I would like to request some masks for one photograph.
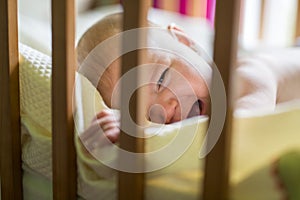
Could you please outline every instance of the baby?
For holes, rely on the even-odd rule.
[[[151,65],[145,68],[143,73],[146,73],[148,78],[143,86],[147,102],[145,105],[147,112],[146,118],[152,122],[170,124],[188,118],[199,115],[209,115],[210,111],[210,105],[209,86],[211,81],[212,71],[199,60],[201,67],[193,67],[193,62],[187,61],[176,55],[167,51],[146,49],[147,58],[147,63]],[[237,113],[245,112],[251,110],[274,110],[276,104],[300,98],[300,59],[296,58],[300,56],[300,50],[295,48],[269,54],[261,54],[249,57],[239,59],[238,64],[234,71],[235,83],[234,92],[234,107]],[[78,55],[78,63],[80,67],[83,64],[88,56],[97,45],[109,38],[121,32],[122,28],[122,14],[113,14],[104,18],[90,28],[83,36],[79,42],[77,47]],[[86,76],[97,88],[107,106],[113,109],[120,109],[119,94],[120,58],[117,58],[107,66],[100,66],[98,62],[90,63],[97,70],[102,67],[100,79],[92,80],[97,73],[82,71],[81,73]],[[113,143],[118,141],[119,129],[119,116],[114,115],[111,109],[107,109],[102,111],[95,116],[90,126],[82,135],[83,140],[87,139],[94,134],[95,128],[100,125],[106,137],[110,139]],[[179,43],[194,50],[194,42],[175,26],[170,26],[165,30],[166,34],[171,34],[174,38],[174,43]],[[113,48],[107,48],[106,52],[100,52],[99,56],[105,58],[115,51]],[[179,55],[185,55],[183,51],[175,49]],[[154,26],[150,22],[148,26]]]
[[[199,115],[205,115],[209,114],[210,104],[210,100],[207,83],[211,77],[209,65],[207,65],[208,72],[203,73],[207,78],[206,82],[199,72],[183,59],[169,52],[157,50],[141,50],[146,52],[148,57],[147,62],[148,66],[143,67],[143,73],[147,74],[147,80],[144,80],[144,91],[148,91],[142,96],[146,96],[147,102],[145,104],[148,115],[146,117],[152,122],[169,124],[180,120]],[[80,69],[79,72],[86,76],[97,88],[107,106],[114,109],[119,109],[119,86],[118,84],[120,72],[120,58],[113,61],[108,67],[99,65],[99,62],[92,62],[86,61],[87,56],[91,54],[92,50],[99,44],[110,37],[120,33],[122,29],[122,14],[114,14],[103,19],[89,29],[83,36],[79,42],[77,47],[78,55],[78,62],[81,67],[84,64],[88,63],[88,71]],[[100,125],[106,136],[114,142],[116,142],[119,134],[119,121],[118,117],[114,116],[111,110],[102,110],[94,119],[91,126],[96,126]],[[100,52],[99,55],[105,59],[115,53],[113,48],[109,48],[106,52]],[[190,40],[182,34],[176,32],[179,41],[189,45]],[[92,80],[96,75],[100,68],[102,68],[100,79]],[[89,71],[95,63],[97,69],[93,71]],[[84,135],[89,135],[87,130]],[[164,31],[169,35],[168,31]],[[174,27],[171,28],[177,31]]]

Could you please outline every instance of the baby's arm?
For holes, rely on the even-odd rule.
[[[270,111],[274,110],[276,103],[277,87],[277,83],[275,78],[272,72],[268,66],[263,62],[259,60],[249,58],[251,59],[244,59],[240,60],[238,68],[235,71],[235,78],[234,83],[235,87],[234,90],[235,94],[234,102],[235,102],[234,106],[236,113],[241,112],[245,112],[262,110],[266,110]]]
[[[277,104],[294,100],[300,99],[300,94],[299,90],[300,86],[300,48],[287,48],[265,53],[261,52],[249,57],[241,59],[235,73],[236,81],[234,81],[236,87],[235,91],[237,92],[235,96],[235,109],[241,111],[251,111],[256,110],[273,111]]]

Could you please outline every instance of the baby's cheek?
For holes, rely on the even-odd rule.
[[[164,124],[166,123],[166,119],[167,117],[165,111],[165,110],[162,105],[158,104],[154,104],[150,106],[148,110],[148,117],[146,118],[150,119],[148,120],[155,123]]]

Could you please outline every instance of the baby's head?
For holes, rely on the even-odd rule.
[[[115,35],[121,32],[122,30],[122,14],[118,13],[110,15],[109,15],[103,18],[96,23],[87,30],[80,39],[77,46],[77,58],[80,65],[88,55],[97,45],[110,37]]]
[[[151,121],[159,123],[173,123],[191,117],[198,115],[204,115],[209,114],[210,106],[210,100],[207,83],[205,82],[209,82],[211,74],[209,70],[203,74],[193,66],[189,60],[181,58],[181,50],[175,50],[177,54],[167,50],[149,48],[139,51],[144,51],[147,56],[147,62],[142,72],[147,74],[146,78],[143,82],[148,83],[143,85],[145,98],[147,101],[145,104],[147,112],[147,118]],[[94,49],[96,47],[104,41],[109,38],[116,35],[122,31],[122,14],[113,14],[104,18],[91,27],[82,37],[77,46],[78,58],[79,66],[85,62],[87,57],[104,57],[104,60],[112,51],[112,55],[115,50],[114,48],[102,48],[101,52],[94,54],[94,56],[89,56]],[[107,66],[103,67],[100,63],[101,59],[94,62],[88,62],[88,69],[89,67],[101,70],[101,77],[96,78],[97,81],[91,81],[97,88],[107,106],[117,109],[119,108],[119,89],[120,63],[120,58],[117,58]],[[172,30],[162,29],[166,34],[175,36],[174,43],[183,43],[188,46],[191,40],[185,35],[180,33],[177,28]],[[154,37],[155,43],[163,43],[166,41],[159,41],[160,37]],[[184,53],[182,55],[190,55]],[[91,80],[92,78],[86,77]]]

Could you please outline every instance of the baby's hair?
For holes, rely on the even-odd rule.
[[[122,13],[116,13],[107,16],[98,21],[85,32],[79,41],[77,47],[77,55],[78,65],[80,65],[92,50],[100,43],[112,36],[117,34],[121,32],[122,28]]]
[[[114,36],[122,31],[123,18],[123,14],[121,13],[114,13],[116,14],[111,14],[101,19],[89,28],[83,35],[79,41],[77,45],[77,57],[78,65],[80,66],[84,60],[93,49],[99,44],[110,37]],[[148,22],[148,26],[151,27],[157,27],[159,26],[149,21]]]

